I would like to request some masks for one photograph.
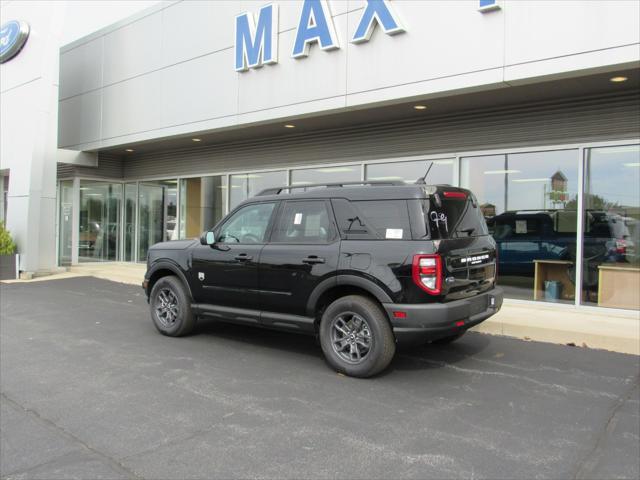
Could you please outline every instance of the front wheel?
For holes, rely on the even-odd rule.
[[[155,326],[159,332],[165,335],[174,337],[187,335],[192,332],[195,325],[195,317],[191,310],[191,303],[190,298],[181,281],[176,276],[167,276],[159,279],[153,287],[150,296],[150,302],[151,316]]]
[[[325,311],[321,319],[319,336],[322,349],[328,363],[337,371],[351,376],[364,378],[372,376],[384,370],[390,363],[395,353],[395,339],[386,315],[376,303],[368,298],[356,295],[352,295],[337,299]]]

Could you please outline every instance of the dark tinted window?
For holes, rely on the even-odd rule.
[[[332,199],[331,201],[340,233],[348,239],[369,239],[376,238],[367,226],[363,217],[347,199]]]
[[[388,239],[411,239],[411,232],[408,209],[406,200],[377,200],[375,201],[357,201],[353,203],[365,219],[365,223],[371,226],[375,231],[379,238]]]
[[[498,215],[493,220],[493,235],[496,240],[511,239],[534,236],[538,237],[541,233],[540,228],[540,221],[536,218],[528,218],[525,216],[521,216],[507,215],[509,216]]]
[[[487,226],[477,202],[470,196],[465,199],[451,199],[443,198],[442,193],[437,193],[440,199],[440,206],[434,197],[429,201],[425,201],[426,222],[428,223],[432,238],[463,238],[471,236],[474,237],[488,234]]]
[[[272,236],[272,242],[281,243],[326,243],[333,239],[333,232],[329,215],[325,201],[321,200],[317,201],[286,202]]]

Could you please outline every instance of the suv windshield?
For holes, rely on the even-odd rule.
[[[432,196],[430,200],[424,200],[422,209],[425,221],[433,239],[464,238],[482,236],[488,234],[487,226],[481,211],[471,193],[463,198],[443,198],[443,194],[439,192]],[[438,199],[434,198],[438,194]]]

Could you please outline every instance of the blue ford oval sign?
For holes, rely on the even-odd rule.
[[[29,24],[25,22],[12,20],[7,22],[0,27],[0,63],[3,63],[9,60],[18,54],[26,42],[29,35],[30,29]]]

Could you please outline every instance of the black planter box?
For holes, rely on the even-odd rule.
[[[18,278],[17,263],[18,254],[14,254],[10,255],[0,255],[0,280],[5,280],[14,279]]]

